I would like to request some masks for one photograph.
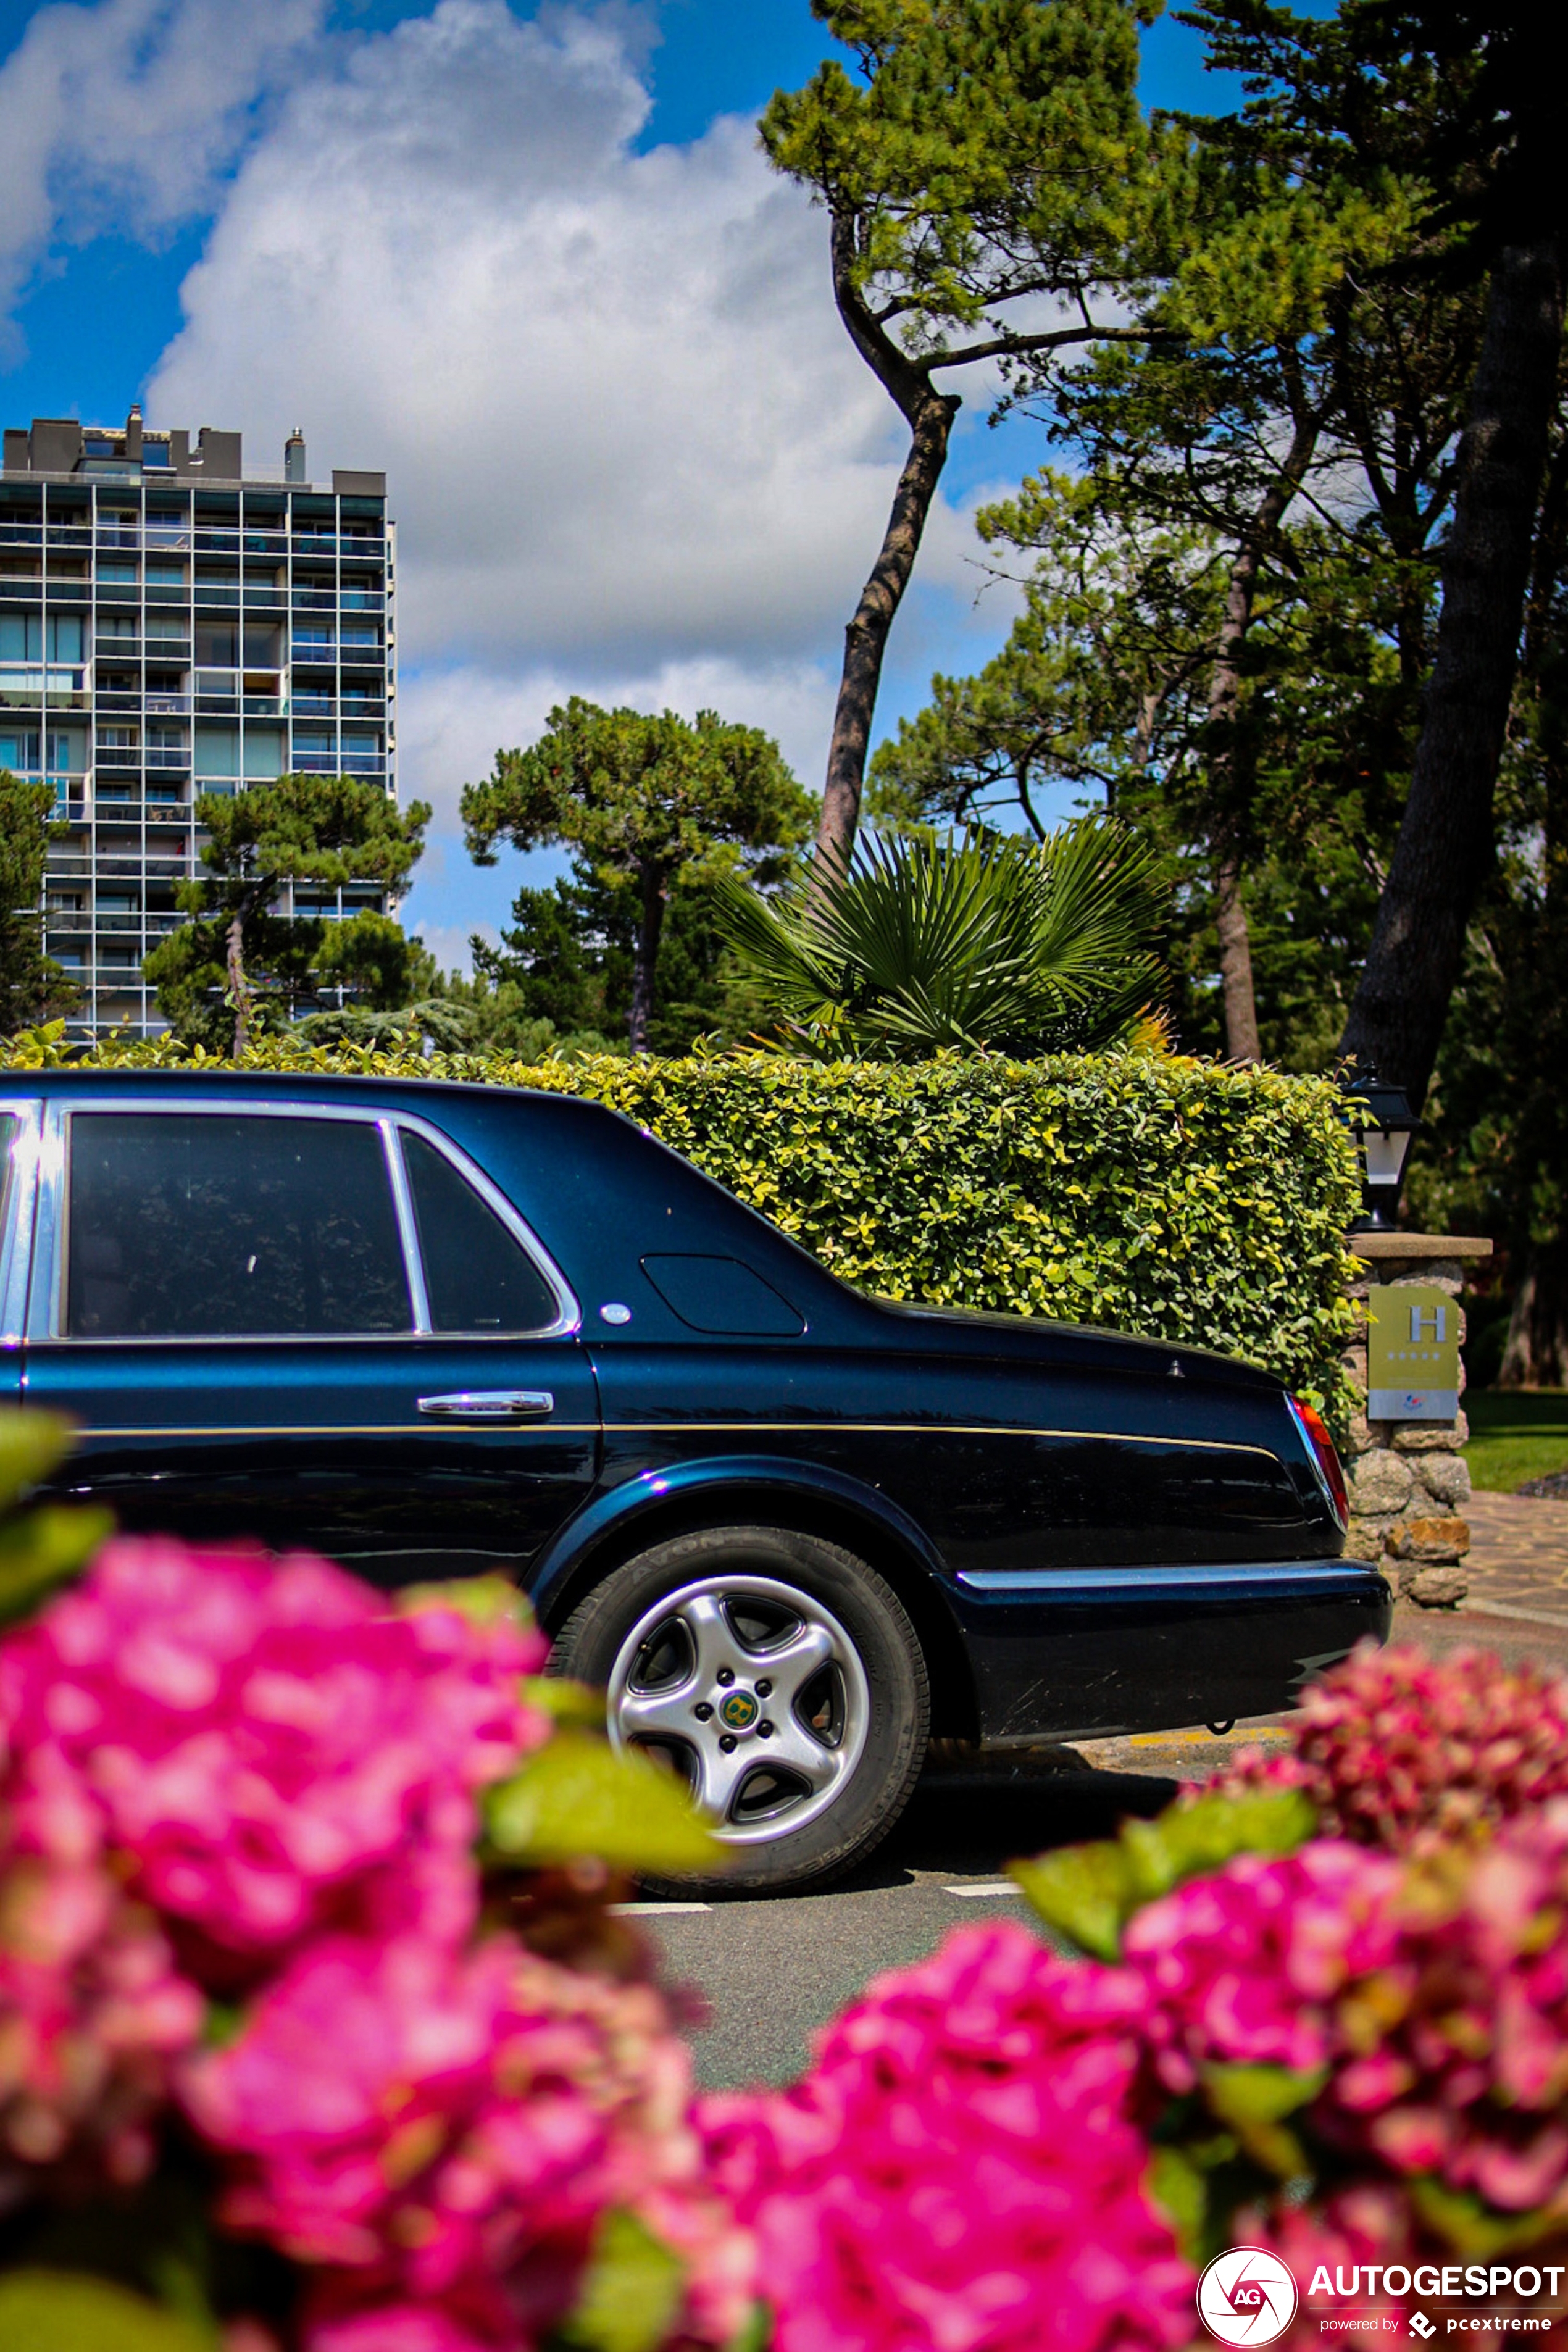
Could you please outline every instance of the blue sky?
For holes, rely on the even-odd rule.
[[[456,796],[501,743],[527,741],[566,692],[724,714],[772,729],[807,782],[819,781],[843,624],[874,551],[900,452],[898,419],[841,336],[827,289],[822,219],[760,162],[751,125],[773,89],[802,82],[831,46],[804,0],[612,0],[608,6],[437,0],[109,0],[36,9],[0,0],[0,376],[7,424],[51,414],[117,419],[139,398],[155,424],[243,428],[248,464],[275,467],[289,426],[302,425],[317,475],[335,465],[385,466],[400,529],[401,790],[435,802],[431,845],[406,911],[446,961],[459,961],[468,930],[502,923],[513,891],[556,862],[515,857],[481,873],[462,854]],[[964,410],[920,570],[891,645],[879,724],[920,707],[931,671],[973,668],[1001,642],[1011,614],[1001,594],[982,594],[970,512],[1047,455],[1037,426],[990,429],[974,404]],[[1215,105],[1196,37],[1165,17],[1146,36],[1143,96],[1156,105]]]

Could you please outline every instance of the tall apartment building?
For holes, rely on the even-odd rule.
[[[50,846],[46,882],[46,945],[83,989],[72,1031],[85,1036],[122,1023],[145,1034],[163,1026],[141,969],[142,956],[179,922],[174,884],[196,869],[195,798],[294,772],[374,777],[395,797],[394,538],[382,473],[332,471],[331,488],[308,480],[304,441],[291,436],[280,475],[244,474],[239,433],[153,431],[133,407],[123,428],[46,419],[5,433],[0,497],[0,767],[51,782],[68,834]],[[294,911],[343,916],[387,900],[369,886],[333,894],[299,892]]]

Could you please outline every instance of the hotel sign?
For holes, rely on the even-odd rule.
[[[1449,1295],[1431,1285],[1399,1284],[1372,1287],[1368,1296],[1368,1419],[1453,1421],[1458,1410],[1458,1305]]]

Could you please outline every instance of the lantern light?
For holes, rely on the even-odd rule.
[[[1346,1098],[1346,1117],[1363,1155],[1364,1202],[1363,1213],[1352,1222],[1351,1232],[1394,1231],[1410,1142],[1415,1134],[1425,1131],[1425,1123],[1413,1112],[1403,1088],[1381,1080],[1373,1067],[1352,1067],[1342,1074],[1341,1086]]]

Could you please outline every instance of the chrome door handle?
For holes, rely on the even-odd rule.
[[[552,1412],[554,1401],[552,1391],[463,1391],[420,1397],[417,1401],[419,1413],[435,1417],[460,1419],[512,1420],[545,1416]]]

